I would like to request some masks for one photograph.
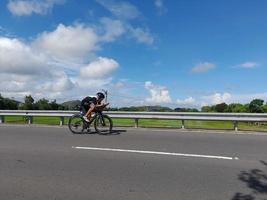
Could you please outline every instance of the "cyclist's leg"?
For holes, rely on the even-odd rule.
[[[95,106],[92,102],[89,107],[89,109],[85,115],[89,120],[90,120],[92,112],[96,111],[95,110]]]

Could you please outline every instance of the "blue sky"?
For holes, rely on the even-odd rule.
[[[37,99],[41,98],[56,99],[60,102],[72,99],[79,99],[89,94],[94,94],[101,89],[106,89],[110,92],[109,99],[113,106],[148,105],[164,105],[174,107],[197,107],[224,102],[248,102],[254,98],[261,98],[267,101],[267,70],[266,66],[267,28],[267,15],[266,10],[267,4],[266,0],[224,0],[204,0],[200,1],[184,0],[89,0],[2,0],[0,6],[0,93],[5,96],[21,99],[27,94],[31,94]]]

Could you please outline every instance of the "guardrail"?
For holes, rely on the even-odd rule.
[[[233,129],[237,131],[238,129],[238,122],[267,122],[267,114],[261,113],[206,113],[198,112],[194,113],[182,112],[133,112],[109,111],[105,111],[110,117],[115,118],[133,119],[135,123],[135,127],[138,128],[138,119],[152,119],[175,120],[181,120],[182,124],[181,128],[185,130],[185,120],[211,121],[233,121]],[[59,124],[60,126],[64,125],[64,117],[69,117],[75,114],[80,112],[78,111],[61,111],[55,110],[57,111],[33,110],[0,110],[0,123],[5,123],[5,116],[22,116],[27,117],[28,121],[28,125],[33,123],[33,117],[36,116],[59,117]]]

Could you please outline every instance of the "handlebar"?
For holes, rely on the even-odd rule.
[[[102,105],[95,108],[96,111],[103,111],[109,104],[110,103],[106,103]]]

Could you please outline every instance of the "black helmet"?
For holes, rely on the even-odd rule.
[[[98,99],[104,99],[105,97],[106,96],[102,93],[100,92],[99,91],[96,95]]]

